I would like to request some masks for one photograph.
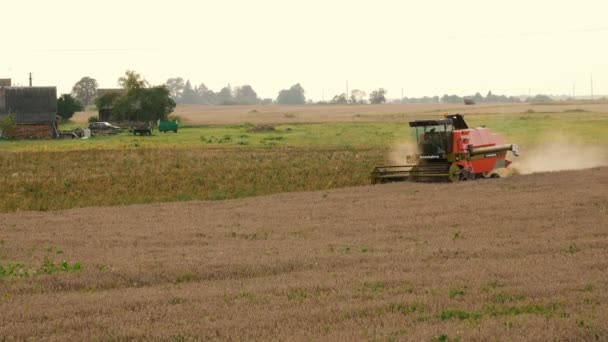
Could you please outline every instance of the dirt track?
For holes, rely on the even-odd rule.
[[[608,340],[608,184],[608,167],[583,171],[543,174],[457,184],[395,184],[350,188],[324,192],[294,193],[217,202],[196,202],[144,205],[116,208],[90,208],[46,213],[30,212],[0,215],[0,265],[18,262],[33,270],[39,268],[45,257],[55,261],[81,262],[81,272],[56,272],[50,275],[0,277],[0,336],[9,338],[94,339],[228,339],[427,340],[444,336],[469,340]]]

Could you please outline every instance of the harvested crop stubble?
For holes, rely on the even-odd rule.
[[[455,184],[404,183],[285,194],[216,202],[171,203],[110,208],[87,208],[62,211],[0,214],[0,264],[17,263],[33,267],[46,258],[80,261],[81,271],[28,277],[0,276],[0,335],[9,339],[104,340],[142,339],[187,340],[440,340],[604,340],[608,339],[608,235],[608,167],[589,170],[530,175]]]

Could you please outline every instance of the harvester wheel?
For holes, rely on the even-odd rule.
[[[460,168],[457,164],[453,163],[450,167],[448,171],[448,180],[453,183],[458,182],[460,179],[461,172]]]

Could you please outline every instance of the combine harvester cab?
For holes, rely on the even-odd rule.
[[[469,128],[461,114],[453,114],[439,120],[417,120],[409,123],[413,141],[417,144],[418,154],[411,156],[407,156],[408,165],[383,166],[377,167],[371,173],[372,183],[398,181],[456,182],[460,180],[473,180],[478,178],[499,177],[496,169],[508,167],[511,162],[506,159],[507,151],[512,151],[515,156],[519,155],[518,145],[512,144],[505,144],[503,138],[484,127],[480,128]]]

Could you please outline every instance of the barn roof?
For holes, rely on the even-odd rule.
[[[6,114],[11,113],[15,114],[15,120],[17,124],[29,124],[53,122],[56,120],[57,106],[57,96],[56,87],[6,87],[0,89],[0,114]]]

